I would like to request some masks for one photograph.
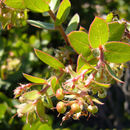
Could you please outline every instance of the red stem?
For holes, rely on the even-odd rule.
[[[67,36],[65,33],[64,29],[63,29],[62,25],[60,25],[55,28],[57,28],[64,39],[67,45],[69,46],[69,44]],[[50,9],[48,12],[51,17],[54,21],[55,23],[56,19],[56,18],[54,14]]]

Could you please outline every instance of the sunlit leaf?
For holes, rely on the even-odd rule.
[[[24,9],[25,7],[24,0],[5,0],[4,3],[8,6],[12,8],[20,9]]]
[[[68,25],[66,30],[66,34],[70,34],[69,33],[76,30],[80,21],[79,15],[77,14],[75,14],[70,21]]]
[[[51,0],[50,4],[48,5],[50,5],[50,9],[54,12],[56,12],[59,6],[60,2],[60,0]]]
[[[121,63],[126,62],[130,60],[130,52],[129,54],[130,50],[130,45],[126,43],[120,42],[118,42],[114,41],[116,42],[109,42],[106,44],[105,45],[105,50],[104,54],[105,56],[105,60],[113,63]]]
[[[46,12],[50,10],[49,5],[50,0],[24,0],[26,7],[32,11],[38,12],[41,13]]]
[[[48,82],[44,79],[33,76],[23,73],[24,77],[28,80],[34,83],[46,83]]]
[[[108,24],[109,26],[109,41],[120,41],[124,33],[125,29],[125,23],[113,22],[112,22]]]
[[[57,26],[61,24],[65,21],[69,14],[71,6],[71,4],[69,0],[62,0],[62,2],[60,4],[56,17],[56,23],[55,23]]]
[[[84,56],[89,56],[91,52],[89,47],[88,34],[82,31],[74,31],[70,33],[69,32],[68,37],[70,44],[75,51],[79,54],[82,54]]]
[[[63,69],[64,67],[64,66],[60,61],[48,54],[37,49],[35,49],[35,52],[39,59],[50,66],[56,69]]]
[[[103,45],[104,44],[108,41],[109,33],[109,29],[107,24],[106,21],[98,17],[95,17],[95,18],[90,27],[89,32],[89,41],[92,47],[94,48],[98,48],[100,46],[98,45]]]

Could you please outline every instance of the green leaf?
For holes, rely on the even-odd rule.
[[[39,99],[36,105],[36,112],[38,116],[40,119],[40,121],[44,123],[47,122],[47,115],[45,113],[45,108],[43,104],[42,100]]]
[[[49,30],[54,30],[55,29],[54,24],[42,22],[40,21],[31,20],[27,20],[27,22],[33,26],[35,26],[35,27]]]
[[[76,72],[78,72],[81,71],[81,68],[82,68],[82,71],[83,69],[90,69],[90,68],[95,68],[89,64],[87,60],[86,61],[84,57],[82,57],[82,55],[80,55],[78,56],[78,60],[77,60],[77,68],[76,68]],[[82,67],[83,67],[83,68]]]
[[[56,12],[60,4],[60,0],[51,0],[50,4],[48,5],[50,5],[50,9],[54,12]]]
[[[27,115],[26,122],[30,124],[31,126],[36,120],[36,114],[34,112],[31,112],[27,113]]]
[[[82,54],[84,56],[89,56],[91,52],[89,47],[88,34],[82,31],[74,31],[69,34],[68,35],[68,39],[70,43],[70,44],[75,51],[79,54]]]
[[[99,86],[106,88],[109,88],[110,86],[110,84],[101,83],[94,80],[91,82],[93,82]]]
[[[100,46],[98,45],[103,45],[104,44],[108,41],[109,33],[109,29],[107,24],[106,21],[98,17],[95,17],[95,18],[90,27],[89,32],[89,41],[92,47],[94,48],[98,48]]]
[[[125,23],[113,22],[112,22],[108,24],[109,26],[109,41],[120,41],[124,33],[125,29]]]
[[[53,76],[51,79],[51,87],[53,90],[56,95],[57,88],[58,90],[59,88],[59,82],[57,78],[58,77]]]
[[[69,14],[71,6],[71,4],[69,0],[62,0],[62,2],[61,2],[57,13],[55,25],[56,23],[57,26],[61,24],[65,21]]]
[[[38,12],[41,13],[46,12],[50,10],[49,5],[50,0],[24,0],[26,7],[32,11]]]
[[[76,30],[80,21],[80,18],[78,14],[75,14],[70,21],[68,25],[66,30],[66,34],[70,34],[69,33]]]
[[[63,69],[64,67],[64,66],[60,61],[48,54],[37,49],[35,49],[35,52],[39,59],[50,66],[56,69]]]
[[[108,64],[106,64],[106,69],[110,76],[114,79],[119,82],[124,83],[124,82],[119,79],[112,70]]]
[[[113,42],[108,42],[105,46],[105,50],[104,54],[105,56],[105,60],[106,60],[113,63],[121,63],[126,62],[130,60],[130,52],[129,54],[130,50],[130,45],[126,43],[120,42],[115,42],[117,41]]]
[[[23,73],[24,77],[28,80],[34,83],[45,83],[48,82],[44,79],[33,76]]]
[[[26,99],[27,100],[34,100],[38,99],[41,95],[37,90],[34,90],[27,92],[22,95],[22,97]]]
[[[5,117],[5,113],[7,109],[7,105],[3,103],[4,104],[0,104],[0,120],[4,118]]]
[[[19,9],[24,9],[25,7],[24,0],[5,0],[4,3],[9,7]]]

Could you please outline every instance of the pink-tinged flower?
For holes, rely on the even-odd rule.
[[[19,96],[29,88],[32,84],[30,83],[28,84],[20,84],[20,86],[15,89],[14,92],[15,98]]]

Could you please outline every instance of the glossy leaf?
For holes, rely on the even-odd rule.
[[[70,34],[69,33],[76,30],[80,21],[80,18],[78,14],[75,14],[70,21],[68,25],[66,30],[66,34]]]
[[[119,82],[124,83],[124,82],[119,79],[112,70],[108,64],[106,64],[106,69],[110,76],[114,79]]]
[[[4,3],[8,6],[12,8],[20,9],[24,9],[25,7],[24,0],[5,0]]]
[[[109,41],[120,41],[122,37],[125,30],[125,23],[113,22],[112,22],[108,24],[109,26]]]
[[[62,0],[62,2],[60,4],[57,14],[56,19],[56,23],[55,23],[57,26],[61,24],[65,21],[69,14],[71,6],[71,4],[69,0]]]
[[[56,12],[60,4],[60,0],[51,0],[50,4],[48,5],[50,5],[50,9],[54,12]]]
[[[94,68],[91,64],[90,66],[89,62],[81,55],[78,56],[77,65],[76,72],[82,71],[81,70],[82,66],[84,69],[88,69],[93,68],[94,70]],[[82,68],[82,70],[83,70],[83,69]]]
[[[48,82],[44,79],[33,76],[23,73],[24,77],[28,80],[34,83],[45,83]]]
[[[94,48],[98,48],[100,46],[98,45],[103,45],[104,44],[108,41],[109,33],[109,29],[107,24],[106,21],[98,17],[95,17],[95,18],[90,27],[89,32],[89,41],[92,47]]]
[[[26,7],[32,11],[38,12],[41,13],[46,12],[50,10],[49,8],[49,4],[50,0],[24,0]]]
[[[40,21],[31,20],[27,20],[27,22],[33,26],[35,26],[35,27],[49,30],[54,30],[55,29],[54,24],[42,22]]]
[[[35,52],[39,59],[50,66],[56,69],[63,69],[64,67],[64,66],[60,61],[48,54],[37,49],[35,49]]]
[[[38,116],[40,119],[40,121],[44,123],[47,122],[47,117],[45,113],[45,108],[43,104],[42,100],[39,99],[36,105],[36,112]]]
[[[130,52],[129,54],[130,50],[130,45],[126,43],[120,42],[115,42],[117,41],[113,42],[108,42],[105,46],[106,52],[105,50],[104,56],[105,54],[105,60],[106,60],[113,63],[121,63],[126,62],[130,60]]]
[[[28,100],[34,100],[38,99],[41,95],[37,90],[33,90],[28,92],[27,92],[22,95],[22,97]]]
[[[71,32],[69,35],[68,33],[68,37],[70,44],[75,51],[79,54],[82,54],[84,56],[89,56],[90,55],[90,51],[88,38],[88,34],[82,31],[75,31]]]

